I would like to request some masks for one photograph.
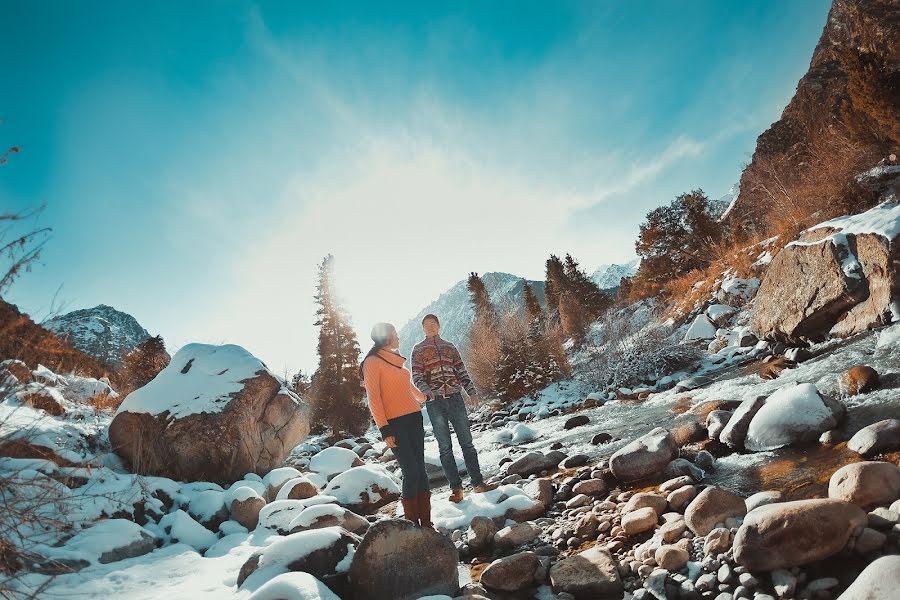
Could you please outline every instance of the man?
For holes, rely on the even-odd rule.
[[[495,489],[496,485],[485,484],[480,468],[477,453],[473,443],[466,406],[461,393],[463,388],[474,403],[478,403],[477,391],[467,372],[457,349],[452,343],[439,337],[440,323],[437,316],[428,313],[422,321],[425,338],[414,347],[412,354],[412,379],[417,388],[427,396],[426,407],[439,448],[440,461],[451,488],[450,501],[457,503],[463,500],[464,495],[461,479],[454,456],[449,425],[452,424],[462,451],[467,471],[475,493],[481,493]]]

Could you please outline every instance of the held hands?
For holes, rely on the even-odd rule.
[[[384,440],[387,446],[392,449],[397,447],[396,441],[394,436],[387,436]]]

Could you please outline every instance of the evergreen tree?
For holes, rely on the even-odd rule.
[[[309,391],[310,387],[310,377],[302,371],[299,371],[289,379],[289,383],[292,391],[302,398],[305,398]]]
[[[354,331],[348,318],[335,295],[333,281],[333,255],[327,255],[319,267],[317,292],[315,299],[318,305],[316,325],[320,328],[318,345],[319,365],[312,379],[310,388],[312,403],[314,408],[313,421],[316,428],[330,427],[334,438],[343,432],[358,435],[365,431],[369,423],[368,409],[363,402],[364,390],[358,379],[358,364],[360,357],[360,348]]]
[[[532,323],[543,320],[543,309],[534,291],[527,281],[528,280],[523,279],[523,294],[525,310],[531,324]]]
[[[580,344],[584,339],[587,329],[591,322],[585,308],[575,296],[573,292],[567,291],[561,295],[559,312],[560,318],[560,325],[565,336],[573,339],[576,344]]]
[[[166,350],[163,338],[159,334],[143,341],[124,357],[123,364],[120,377],[125,389],[129,392],[143,387],[158,375],[170,362],[171,358]]]
[[[493,326],[497,325],[497,314],[485,285],[478,273],[471,272],[468,278],[467,285],[476,320],[481,320]]]
[[[554,322],[558,321],[561,295],[567,290],[567,280],[563,263],[557,255],[551,255],[545,263],[545,298],[547,309],[547,315],[550,321]]]
[[[599,287],[580,267],[578,262],[568,253],[565,258],[564,270],[568,286],[574,297],[581,305],[587,320],[592,322],[601,316],[612,304],[611,300]]]

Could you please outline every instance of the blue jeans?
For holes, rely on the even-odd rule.
[[[427,402],[426,407],[439,448],[439,454],[442,467],[451,489],[462,488],[462,482],[454,456],[450,428],[451,423],[462,451],[464,460],[472,485],[477,486],[483,484],[483,478],[480,468],[477,453],[472,441],[472,436],[465,404],[459,392],[447,398],[436,398]]]

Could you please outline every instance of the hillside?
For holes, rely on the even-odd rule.
[[[591,279],[602,289],[610,289],[618,287],[622,279],[634,275],[637,270],[640,260],[636,259],[623,264],[604,264],[597,268],[591,275]]]
[[[110,369],[95,358],[86,354],[65,341],[61,340],[50,331],[34,322],[27,314],[20,312],[16,306],[0,299],[0,360],[17,359],[35,367],[40,364],[60,373],[76,372],[97,378],[109,375]]]
[[[895,0],[836,0],[833,4],[821,37],[813,53],[809,70],[798,83],[796,92],[779,119],[758,137],[756,149],[740,180],[740,195],[727,216],[728,223],[746,230],[771,231],[780,219],[812,217],[805,225],[865,207],[853,204],[872,200],[853,198],[861,192],[848,185],[853,175],[870,168],[890,153],[896,153],[900,142],[900,6]]]
[[[76,310],[44,321],[43,326],[79,350],[101,362],[120,367],[123,357],[151,336],[138,322],[133,316],[106,305],[99,305],[93,308]]]

